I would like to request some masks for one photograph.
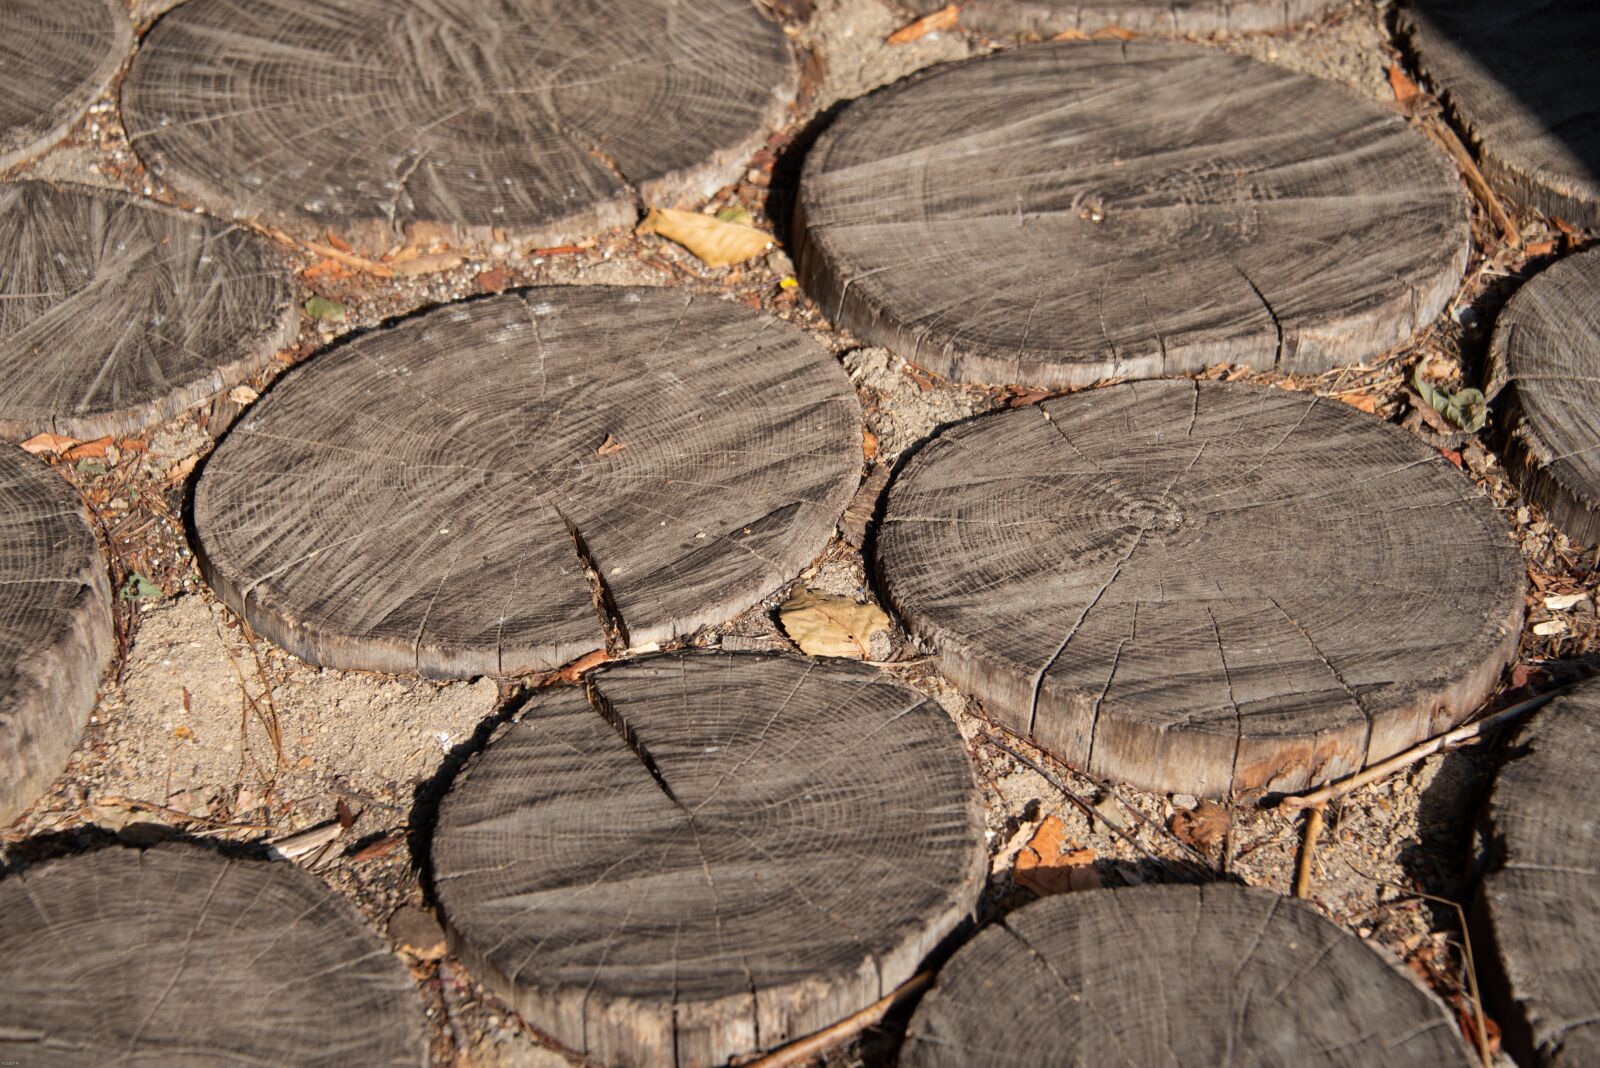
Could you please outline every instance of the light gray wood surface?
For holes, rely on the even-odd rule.
[[[1031,35],[1049,37],[1069,30],[1090,33],[1112,27],[1143,33],[1179,35],[1283,30],[1317,17],[1338,6],[1338,0],[969,0],[961,5],[960,26],[997,35]],[[906,6],[920,13],[929,13],[945,6],[941,0],[908,0]]]
[[[1586,547],[1600,540],[1600,343],[1600,250],[1591,249],[1559,261],[1520,288],[1497,318],[1491,347],[1489,397],[1495,404],[1496,421],[1506,437],[1505,464],[1528,500],[1539,505],[1573,540]]]
[[[30,806],[63,769],[95,705],[97,689],[113,654],[114,641],[107,569],[78,498],[69,485],[41,461],[12,446],[0,444],[0,828]]]
[[[1596,64],[1596,43],[1600,38],[1600,7],[1591,0],[1406,0],[1396,19],[1429,80],[1477,145],[1485,173],[1520,202],[1580,225],[1600,228],[1600,68]]]
[[[986,1065],[1038,1068],[1191,1068],[1195,1066],[1248,1065],[1263,1068],[1467,1068],[1467,1052],[1445,1007],[1399,966],[1300,903],[1263,890],[1213,884],[1156,886],[1071,893],[1024,906],[981,932],[948,962],[912,1019],[899,1063],[907,1068],[951,1068]]]
[[[1358,362],[1404,340],[1438,314],[1460,281],[1468,244],[1467,212],[1458,177],[1446,157],[1397,115],[1338,86],[1281,68],[1194,45],[1144,40],[1047,44],[935,68],[852,103],[819,139],[805,161],[796,219],[801,281],[826,315],[858,336],[933,371],[967,381],[1073,388],[1114,377],[1158,377],[1225,363],[1309,373]]]
[[[1504,523],[1478,489],[1437,452],[1403,430],[1326,398],[1288,391],[1184,380],[1106,387],[974,420],[945,431],[912,458],[892,483],[878,539],[878,564],[888,597],[913,631],[934,645],[944,671],[1002,721],[1081,769],[1152,790],[1214,796],[1295,790],[1349,773],[1459,722],[1488,696],[1516,651],[1523,616],[1524,566]]]
[[[0,1060],[29,1068],[208,1068],[292,1065],[307,1068],[414,1068],[425,1063],[422,1003],[404,966],[363,922],[354,909],[309,873],[289,863],[228,859],[203,847],[170,842],[145,851],[122,847],[60,858],[0,880]]]
[[[661,288],[549,287],[449,305],[378,330],[317,356],[282,380],[231,430],[198,478],[193,509],[202,572],[214,589],[261,633],[318,664],[445,676],[518,673],[551,668],[605,645],[605,622],[619,622],[623,644],[646,645],[728,618],[789,581],[820,552],[860,479],[860,408],[845,372],[827,349],[795,327],[732,302]]]
[[[0,248],[7,250],[0,266],[0,435],[21,439],[45,430],[85,439],[143,430],[245,379],[297,336],[300,314],[288,269],[267,242],[238,227],[111,192],[80,186],[19,182],[0,185]]]
[[[633,220],[637,197],[656,204],[709,193],[737,175],[792,99],[796,77],[784,34],[748,0],[585,0],[579,4],[545,0],[321,0],[189,0],[164,16],[144,40],[124,87],[124,116],[135,151],[176,189],[224,216],[241,215],[314,236],[329,226],[368,251],[384,249],[412,222],[437,223],[463,240],[491,240],[497,228],[512,238],[552,244]]]
[[[0,171],[41,153],[63,138],[107,87],[132,48],[133,38],[125,6],[118,0],[6,0],[0,7]]]
[[[1596,770],[1600,768],[1600,688],[1592,682],[1544,707],[1519,735],[1494,783],[1487,809],[1491,861],[1481,887],[1476,918],[1485,920],[1493,942],[1477,951],[1491,988],[1503,996],[1493,1012],[1505,1029],[1508,1046],[1523,1065],[1568,1068],[1600,1064],[1600,946],[1600,796],[1595,789]]]
[[[924,956],[973,909],[987,870],[980,801],[960,734],[937,703],[862,665],[787,656],[683,651],[605,667],[582,689],[544,691],[466,768],[443,803],[432,847],[434,878],[454,951],[533,1025],[606,1065],[710,1066],[809,1033],[873,1002],[911,976]]]

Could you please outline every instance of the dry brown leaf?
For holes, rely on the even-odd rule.
[[[858,603],[850,598],[818,593],[803,588],[795,591],[779,608],[780,621],[791,639],[808,655],[868,659],[872,635],[889,628],[888,616],[875,605]]]
[[[45,432],[35,435],[20,444],[23,449],[34,455],[52,455],[62,453],[74,447],[79,443],[77,439]]]
[[[395,851],[404,841],[404,832],[394,832],[387,836],[376,840],[364,847],[352,856],[352,861],[365,861],[379,858]]]
[[[76,461],[81,459],[100,458],[105,457],[110,449],[114,447],[115,441],[110,435],[101,438],[79,444],[68,449],[62,454],[65,459]]]
[[[1075,29],[1069,29],[1061,31],[1049,40],[1053,42],[1060,41],[1081,41],[1090,39],[1083,31]]]
[[[616,440],[613,434],[608,433],[604,441],[596,450],[597,455],[604,456],[610,456],[619,453],[627,448],[626,444]]]
[[[1378,399],[1376,395],[1357,390],[1339,394],[1338,399],[1344,403],[1368,414],[1376,414]]]
[[[910,23],[893,32],[887,39],[887,44],[898,45],[917,40],[931,32],[951,28],[957,25],[960,8],[959,4],[952,3],[943,8]]]
[[[242,406],[250,404],[259,399],[260,393],[248,384],[242,384],[229,391],[227,395],[229,400],[238,405]]]
[[[869,429],[863,427],[863,454],[865,459],[870,460],[875,457],[879,449],[880,443],[878,437]]]
[[[198,460],[198,456],[192,455],[179,460],[170,467],[165,477],[165,481],[168,486],[175,486],[186,480],[196,467]]]
[[[1171,818],[1171,829],[1179,840],[1203,852],[1208,851],[1223,840],[1231,826],[1231,818],[1227,809],[1214,801],[1200,801],[1193,810],[1177,810]]]
[[[480,288],[487,292],[499,293],[512,286],[514,281],[513,277],[509,271],[504,269],[495,269],[487,271],[480,272],[475,279]]]
[[[1396,101],[1400,103],[1406,103],[1417,97],[1420,93],[1420,89],[1414,81],[1408,77],[1397,64],[1392,64],[1388,69],[1388,78]]]
[[[640,234],[656,234],[683,246],[708,266],[717,267],[743,262],[763,253],[773,244],[771,235],[751,227],[721,220],[704,214],[663,208],[652,208],[635,231]]]
[[[1042,896],[1098,888],[1102,885],[1102,879],[1093,865],[1097,855],[1093,849],[1066,848],[1065,827],[1057,816],[1051,815],[1046,818],[1017,856],[1013,872],[1016,883]]]
[[[1091,35],[1091,39],[1098,40],[1114,39],[1124,41],[1132,40],[1138,36],[1136,32],[1122,27],[1113,25],[1099,28]]]

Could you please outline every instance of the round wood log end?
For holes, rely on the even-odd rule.
[[[1491,859],[1474,908],[1475,940],[1495,1018],[1502,1023],[1508,1047],[1522,1065],[1569,1068],[1600,1063],[1600,1022],[1594,1011],[1600,999],[1600,899],[1596,876],[1600,869],[1600,801],[1594,789],[1595,768],[1600,766],[1600,689],[1592,681],[1541,709],[1521,733],[1506,764],[1497,775],[1485,812]]]
[[[62,139],[108,86],[134,45],[126,6],[118,0],[9,0],[0,7],[0,172],[40,154]]]
[[[947,429],[910,460],[891,486],[878,538],[878,563],[888,597],[914,632],[933,645],[947,674],[995,715],[1075,767],[1151,790],[1217,796],[1293,792],[1356,771],[1461,721],[1488,696],[1516,651],[1523,616],[1524,568],[1504,522],[1483,495],[1436,451],[1405,431],[1329,399],[1282,390],[1183,380],[1117,385],[981,418]]]
[[[1600,541],[1600,438],[1594,414],[1600,410],[1600,250],[1593,249],[1562,259],[1519,289],[1497,319],[1490,354],[1490,394],[1505,441],[1506,466],[1528,500],[1540,506],[1572,540],[1586,546]]]
[[[788,656],[684,651],[607,666],[587,688],[543,692],[467,767],[443,802],[432,848],[434,882],[455,952],[533,1025],[604,1064],[710,1066],[815,1031],[875,1001],[912,975],[924,956],[972,912],[987,871],[980,800],[959,731],[935,702],[864,666]]]
[[[910,1068],[949,1068],[977,1064],[1026,1064],[1042,1068],[1246,1064],[1291,1068],[1438,1068],[1471,1064],[1454,1022],[1444,1005],[1401,967],[1302,904],[1263,890],[1210,883],[1089,891],[1052,897],[1021,908],[985,929],[953,956],[911,1020],[900,1063]]]
[[[290,1064],[315,1068],[413,1068],[426,1063],[422,1005],[406,969],[351,907],[310,874],[291,864],[229,859],[205,847],[169,842],[143,851],[118,846],[50,861],[0,880],[0,1060],[41,1068],[87,1068],[111,1064],[197,1068],[201,1066]]]
[[[48,466],[16,448],[0,448],[0,645],[0,827],[9,823],[35,800],[62,771],[94,707],[99,683],[112,658],[114,641],[107,568],[75,493]]]

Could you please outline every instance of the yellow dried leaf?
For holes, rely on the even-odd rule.
[[[673,209],[652,208],[636,230],[641,234],[654,233],[683,246],[709,266],[718,267],[743,262],[763,253],[773,244],[771,235],[751,227],[701,214]]]
[[[791,638],[807,655],[868,659],[872,635],[889,628],[888,616],[875,605],[858,603],[848,598],[799,589],[779,609],[780,622]]]

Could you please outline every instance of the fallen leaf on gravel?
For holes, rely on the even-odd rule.
[[[798,589],[779,608],[780,622],[791,639],[808,655],[868,659],[872,635],[889,628],[888,616],[875,605],[858,603],[849,598]]]
[[[1412,385],[1422,399],[1457,428],[1468,433],[1475,433],[1484,427],[1487,416],[1487,407],[1483,393],[1475,388],[1471,388],[1452,393],[1434,386],[1423,378],[1420,366],[1413,372]]]
[[[766,251],[773,244],[771,235],[748,226],[722,220],[703,214],[672,209],[653,208],[635,230],[640,234],[657,234],[686,248],[704,263],[712,267],[726,266],[748,260]]]
[[[305,313],[314,320],[336,322],[341,321],[345,318],[346,308],[342,303],[320,296],[313,296],[305,302],[304,307]]]
[[[1358,390],[1339,394],[1338,399],[1345,404],[1369,414],[1376,414],[1378,399],[1376,395]]]
[[[1420,90],[1416,83],[1406,75],[1402,69],[1396,64],[1392,64],[1388,69],[1388,78],[1396,101],[1400,103],[1406,103],[1420,95]]]
[[[1097,856],[1093,849],[1065,849],[1065,827],[1057,816],[1051,815],[1046,818],[1017,856],[1013,872],[1016,883],[1042,896],[1100,888],[1103,884],[1099,873],[1092,865]]]
[[[139,572],[135,571],[130,574],[121,591],[121,596],[124,600],[133,601],[152,599],[160,599],[164,592],[161,587]]]
[[[252,403],[260,397],[259,392],[249,385],[239,385],[228,392],[228,399],[234,403],[242,406]]]
[[[38,434],[21,443],[23,449],[34,455],[60,454],[78,444],[77,439],[45,432]]]
[[[932,13],[922,17],[904,26],[890,34],[887,39],[887,43],[893,45],[905,44],[919,39],[934,31],[948,29],[957,25],[960,8],[958,4],[953,3]]]
[[[1223,840],[1231,827],[1231,819],[1227,809],[1214,801],[1201,801],[1191,810],[1178,810],[1173,814],[1170,825],[1173,832],[1181,841],[1203,852],[1211,849]]]
[[[196,467],[198,460],[198,456],[192,455],[183,458],[172,465],[165,477],[165,481],[168,486],[175,486],[186,480]]]
[[[386,837],[377,839],[354,854],[351,859],[355,861],[366,861],[380,858],[393,852],[404,842],[404,835],[398,831]]]
[[[488,271],[480,272],[476,277],[476,281],[480,288],[487,292],[498,293],[510,287],[513,282],[511,274],[506,269],[496,269]]]
[[[872,431],[863,427],[863,454],[865,459],[870,460],[877,454],[879,447],[879,439]]]
[[[64,458],[73,461],[91,458],[98,458],[107,456],[108,452],[115,444],[114,438],[106,436],[101,438],[79,444],[67,449],[63,454]]]

